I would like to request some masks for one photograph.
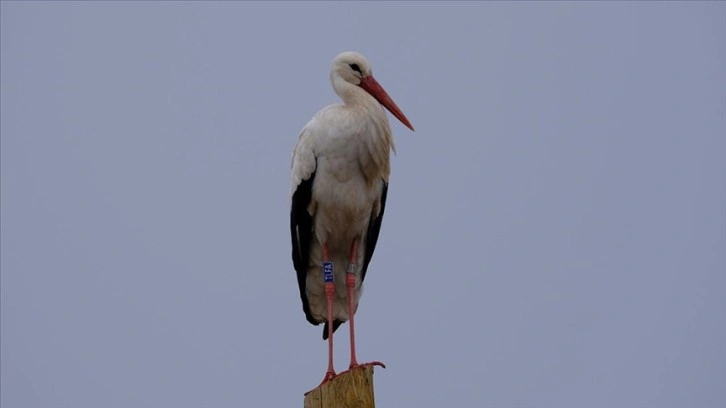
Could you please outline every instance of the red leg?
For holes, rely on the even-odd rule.
[[[324,383],[334,378],[336,374],[334,370],[333,357],[333,299],[335,292],[334,282],[330,281],[326,281],[325,286],[325,292],[327,300],[328,337],[328,358],[328,368],[322,383]],[[330,262],[330,259],[328,251],[327,243],[323,243],[322,249],[323,253],[324,262]]]
[[[333,379],[337,376],[334,370],[333,357],[333,300],[335,292],[332,263],[330,259],[327,242],[322,243],[323,265],[323,272],[325,283],[325,291],[327,303],[328,340],[328,369],[321,383],[318,387]],[[306,395],[313,391],[312,390],[304,394]]]
[[[349,368],[352,368],[358,365],[356,355],[354,329],[354,309],[353,302],[354,290],[356,282],[355,270],[357,266],[357,238],[352,241],[351,250],[348,269],[346,275],[346,280],[348,300],[349,323],[351,356]]]
[[[349,260],[349,264],[346,275],[346,282],[348,298],[349,320],[351,359],[349,369],[369,365],[378,365],[386,368],[383,363],[377,361],[361,364],[357,363],[355,342],[354,323],[354,309],[353,302],[354,290],[356,282],[356,277],[355,273],[357,265],[358,251],[358,241],[356,237],[351,244],[351,251]]]

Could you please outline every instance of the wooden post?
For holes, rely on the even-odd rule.
[[[304,402],[304,408],[375,408],[373,384],[373,365],[362,366],[342,373],[330,381],[309,392],[305,397]]]

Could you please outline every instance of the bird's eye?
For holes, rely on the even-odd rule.
[[[349,64],[351,69],[358,72],[358,73],[362,74],[362,72],[359,66],[355,63],[351,64]]]

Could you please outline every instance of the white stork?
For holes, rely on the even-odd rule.
[[[302,130],[292,156],[291,220],[292,258],[298,281],[303,310],[308,321],[315,326],[324,323],[323,340],[328,339],[328,367],[323,383],[335,377],[333,362],[333,332],[345,321],[350,321],[351,360],[349,368],[359,367],[355,353],[354,314],[357,309],[363,281],[377,242],[385,207],[390,169],[390,152],[395,150],[390,125],[383,106],[412,131],[411,123],[374,78],[369,62],[360,53],[344,52],[334,58],[330,76],[333,88],[343,101],[320,110]],[[382,365],[379,361],[367,364]]]

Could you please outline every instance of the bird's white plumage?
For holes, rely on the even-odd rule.
[[[313,235],[310,244],[305,291],[312,316],[319,322],[326,322],[327,303],[324,291],[324,282],[320,266],[323,262],[322,243],[327,241],[331,260],[334,264],[336,291],[333,308],[333,318],[342,322],[349,320],[345,274],[348,263],[351,243],[355,238],[359,241],[356,268],[357,281],[353,301],[356,309],[361,291],[361,270],[370,218],[377,216],[381,207],[381,196],[390,172],[390,154],[394,147],[388,118],[381,104],[358,85],[362,77],[371,76],[370,64],[360,54],[349,52],[341,54],[334,60],[331,72],[331,81],[336,92],[343,100],[342,104],[331,105],[319,111],[303,129],[293,153],[291,195],[298,189],[302,182],[314,175],[311,198],[307,210],[312,217]],[[352,69],[353,63],[361,72]]]

